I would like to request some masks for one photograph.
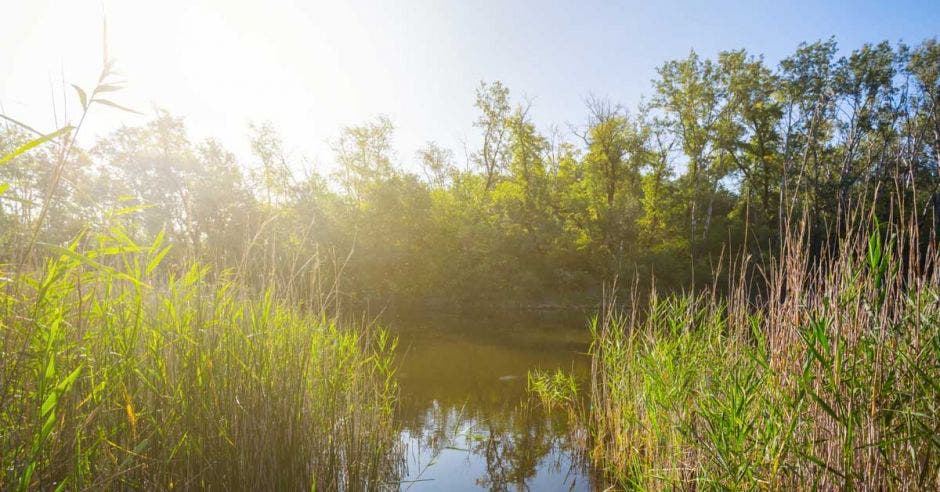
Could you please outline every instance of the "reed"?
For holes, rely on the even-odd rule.
[[[862,206],[854,212],[839,239],[832,239],[817,258],[808,255],[805,221],[794,223],[777,259],[765,270],[741,263],[726,296],[717,290],[696,294],[658,296],[654,290],[645,306],[625,312],[609,301],[591,323],[593,364],[588,409],[573,412],[590,436],[584,449],[613,484],[632,489],[755,489],[936,490],[940,485],[940,280],[936,268],[938,255],[933,238],[920,238],[916,221],[907,215],[881,224]],[[556,403],[575,401],[563,384],[551,384],[544,376],[535,393]]]
[[[298,308],[282,300],[269,288],[262,296],[247,296],[232,275],[207,276],[208,268],[197,264],[177,275],[159,265],[168,250],[160,238],[148,246],[136,245],[125,231],[117,226],[103,234],[84,234],[66,248],[56,248],[41,269],[14,274],[0,271],[0,279],[9,284],[0,296],[0,431],[0,484],[9,489],[79,490],[88,489],[287,489],[356,490],[372,488],[395,474],[396,434],[391,420],[397,394],[393,357],[396,342],[380,329],[345,325],[321,311]]]

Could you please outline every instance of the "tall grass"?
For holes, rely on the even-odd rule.
[[[396,342],[387,333],[364,324],[339,323],[339,270],[330,279],[320,271],[320,257],[294,257],[287,281],[272,273],[259,279],[246,258],[235,271],[215,272],[193,261],[188,268],[161,266],[170,248],[162,244],[162,234],[149,246],[136,245],[129,230],[115,225],[144,206],[115,211],[99,235],[86,231],[65,248],[48,245],[41,255],[38,240],[72,155],[77,136],[93,105],[132,111],[104,97],[122,88],[114,73],[104,30],[102,72],[90,92],[73,85],[80,102],[79,120],[47,135],[2,114],[1,118],[35,136],[0,158],[1,165],[41,145],[55,144],[54,167],[38,215],[10,265],[0,264],[0,490],[168,489],[288,489],[355,490],[379,488],[397,476],[400,464],[393,411],[397,396],[393,359]],[[268,257],[250,243],[246,254]],[[10,187],[0,182],[0,195]]]
[[[391,417],[397,393],[392,358],[395,342],[379,329],[346,329],[321,312],[299,309],[280,301],[271,289],[259,298],[246,298],[235,281],[207,281],[207,268],[195,264],[181,275],[169,275],[159,264],[167,250],[158,239],[152,246],[137,246],[122,229],[114,228],[106,234],[81,237],[67,248],[61,248],[37,271],[14,274],[0,270],[0,278],[6,285],[0,297],[0,489],[286,489],[355,490],[376,487],[395,472],[395,433]]]
[[[921,240],[915,221],[905,217],[884,225],[858,209],[844,234],[815,259],[807,253],[805,226],[795,225],[772,267],[749,276],[742,272],[724,297],[714,291],[696,295],[651,296],[645,309],[634,307],[629,316],[609,302],[592,323],[592,376],[589,408],[571,408],[591,435],[585,449],[610,480],[625,488],[794,489],[935,490],[940,488],[940,280],[937,270],[938,255],[933,239]],[[551,402],[575,400],[543,374],[533,389]]]

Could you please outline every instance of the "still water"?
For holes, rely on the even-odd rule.
[[[508,490],[560,491],[593,489],[590,471],[571,444],[567,420],[563,415],[549,415],[526,393],[527,373],[533,369],[573,371],[584,382],[589,369],[588,351],[589,339],[584,313],[487,317],[431,316],[396,316],[387,323],[399,337],[401,358],[399,371],[401,440],[405,452],[401,490],[415,491]]]

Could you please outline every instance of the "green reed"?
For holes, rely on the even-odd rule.
[[[940,484],[940,280],[936,268],[937,253],[932,241],[919,241],[916,227],[900,222],[888,228],[874,220],[857,216],[844,237],[819,258],[810,258],[798,225],[771,267],[752,276],[741,274],[725,297],[713,292],[695,295],[652,296],[645,308],[634,307],[630,317],[609,302],[591,324],[593,365],[589,409],[572,412],[591,436],[584,449],[612,483],[628,489],[755,489],[936,490]],[[561,378],[542,375],[529,387],[543,398],[559,403],[575,401]]]
[[[0,484],[10,489],[287,489],[356,490],[376,487],[395,472],[396,435],[391,418],[397,395],[393,359],[395,343],[384,331],[368,328],[350,329],[321,312],[301,310],[280,301],[272,288],[261,297],[247,298],[235,281],[209,280],[208,269],[197,264],[175,276],[159,265],[167,251],[160,238],[148,247],[135,244],[122,229],[116,228],[94,237],[86,233],[67,248],[52,248],[55,254],[38,271],[15,274],[0,272],[4,285],[0,302]]]

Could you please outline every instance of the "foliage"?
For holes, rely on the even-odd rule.
[[[918,242],[916,225],[905,221],[885,226],[860,214],[852,216],[852,227],[829,254],[814,260],[807,257],[803,226],[789,233],[782,254],[762,276],[740,278],[729,297],[714,294],[653,296],[642,313],[626,314],[610,304],[593,322],[593,370],[589,411],[581,411],[569,394],[552,390],[547,377],[538,377],[537,393],[557,405],[566,405],[592,436],[586,450],[612,481],[628,489],[791,489],[934,490],[940,485],[940,446],[936,437],[940,434],[940,336],[938,254],[932,241],[927,250],[913,253],[910,247]]]
[[[178,276],[158,265],[171,248],[162,244],[162,235],[150,246],[137,246],[120,227],[105,234],[80,236],[66,248],[52,248],[56,253],[38,271],[6,278],[10,287],[0,299],[3,363],[0,372],[1,482],[18,489],[153,488],[162,489],[215,487],[361,489],[393,475],[394,434],[391,419],[397,392],[392,358],[396,343],[380,330],[345,328],[322,312],[313,312],[285,304],[269,289],[259,297],[247,298],[237,282],[207,280],[208,267],[195,264]]]
[[[729,51],[707,60],[695,53],[660,66],[649,102],[634,112],[602,99],[588,98],[586,123],[567,134],[541,131],[533,122],[531,105],[516,103],[503,83],[481,83],[476,96],[480,145],[468,148],[466,163],[457,166],[452,152],[431,142],[418,152],[413,163],[394,155],[394,124],[385,117],[343,129],[334,142],[336,172],[318,173],[292,157],[270,124],[253,125],[249,132],[254,161],[235,158],[215,141],[191,142],[182,120],[160,111],[147,125],[119,129],[87,150],[63,155],[60,150],[31,148],[29,135],[15,126],[3,131],[0,153],[9,156],[0,169],[5,192],[0,199],[0,257],[7,258],[31,237],[62,246],[87,224],[101,225],[109,210],[140,207],[127,225],[129,235],[143,242],[165,228],[168,240],[177,245],[167,261],[210,263],[216,272],[237,265],[250,285],[272,278],[298,292],[298,270],[310,266],[305,259],[328,257],[335,271],[343,271],[343,296],[357,302],[477,307],[582,304],[598,300],[599,285],[616,277],[656,278],[660,291],[695,289],[726,282],[717,266],[723,259],[746,251],[762,266],[780,246],[785,217],[806,214],[809,248],[817,255],[826,237],[840,231],[852,206],[899,182],[904,209],[918,212],[923,233],[935,227],[940,205],[937,122],[940,118],[938,44],[931,39],[918,46],[869,44],[840,57],[834,40],[804,44],[775,68],[745,50]],[[892,210],[879,206],[877,216],[886,221]],[[61,200],[51,200],[48,190],[54,183]],[[101,88],[86,100],[97,101]]]

